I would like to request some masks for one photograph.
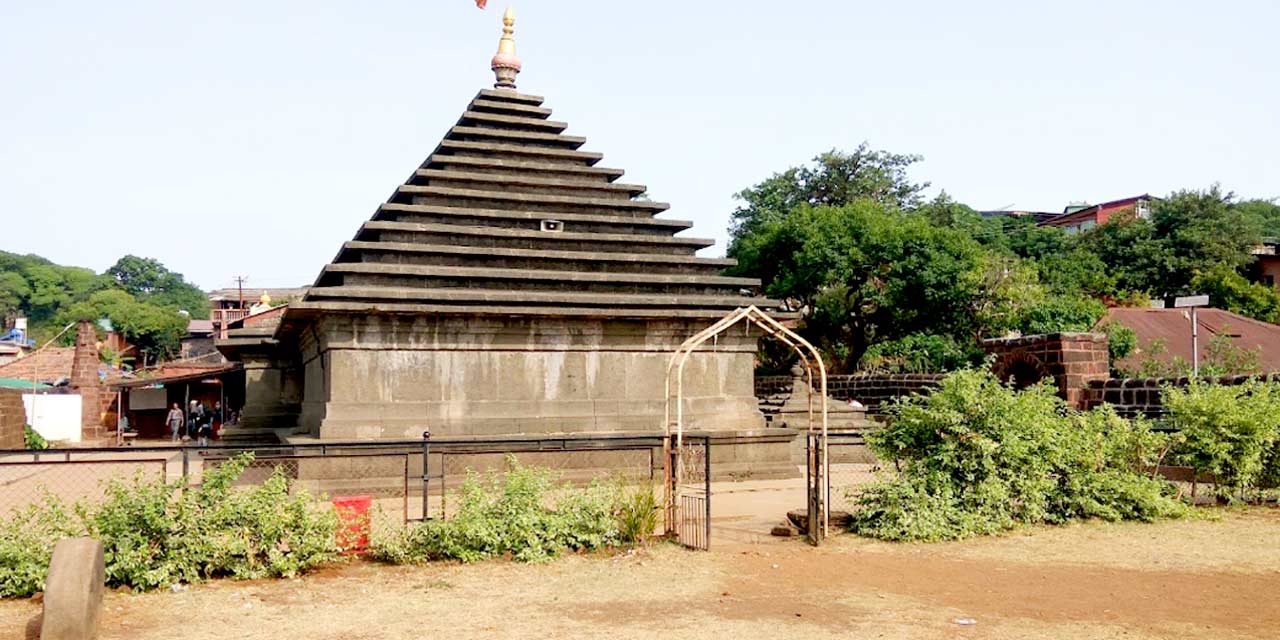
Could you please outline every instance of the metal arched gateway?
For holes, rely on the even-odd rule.
[[[686,438],[684,420],[683,373],[689,356],[702,346],[741,322],[756,325],[767,335],[787,345],[799,356],[804,368],[809,391],[808,409],[806,492],[808,496],[808,536],[815,545],[826,537],[829,527],[827,440],[828,413],[827,400],[827,377],[825,365],[817,349],[809,342],[755,306],[740,308],[686,340],[672,355],[666,371],[666,392],[664,453],[665,483],[665,531],[688,546],[704,549],[709,545],[710,517],[710,437]],[[815,367],[819,382],[820,420],[815,423],[813,396]]]

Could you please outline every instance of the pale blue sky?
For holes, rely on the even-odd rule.
[[[521,91],[547,96],[547,105],[611,165],[674,206],[666,216],[695,221],[691,235],[718,239],[710,254],[722,253],[733,192],[833,147],[850,149],[865,139],[877,148],[925,156],[913,175],[978,208],[1060,209],[1068,200],[1101,200],[1218,183],[1245,196],[1280,196],[1280,3],[1272,1],[1030,2],[967,1],[829,2],[526,1],[516,2]],[[227,286],[241,273],[255,286],[308,284],[339,247],[431,150],[477,90],[493,83],[488,65],[500,31],[501,0],[482,13],[468,0],[78,2],[5,0],[0,8],[0,248],[101,270],[125,252],[156,257],[204,288]]]

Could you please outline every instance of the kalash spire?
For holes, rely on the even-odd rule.
[[[512,8],[508,7],[505,11],[503,18],[503,34],[500,39],[497,51],[491,62],[491,68],[496,75],[495,89],[516,90],[515,78],[521,69],[521,63],[516,53],[515,41],[513,36],[515,16]]]

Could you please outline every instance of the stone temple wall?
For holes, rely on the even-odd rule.
[[[321,317],[313,328],[299,333],[305,379],[300,423],[311,435],[325,439],[418,438],[425,429],[438,436],[458,436],[635,431],[660,432],[663,428],[666,367],[673,351],[702,324],[675,320],[655,321],[496,318],[449,316],[333,315]],[[752,430],[764,428],[751,383],[756,333],[738,331],[725,334],[713,345],[691,357],[683,378],[687,430]]]

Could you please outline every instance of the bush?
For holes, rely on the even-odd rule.
[[[231,487],[253,457],[248,453],[205,472],[200,488],[188,488],[184,481],[172,483],[139,475],[129,482],[114,480],[105,485],[106,500],[96,506],[79,503],[69,510],[54,498],[15,514],[0,523],[0,597],[26,596],[42,589],[53,547],[60,538],[89,535],[103,542],[107,584],[147,590],[214,577],[255,578],[292,576],[336,557],[336,514],[302,491],[290,496],[288,482],[279,470],[264,484],[243,490]]]
[[[44,503],[40,505],[33,505],[10,514],[8,518],[0,522],[0,598],[22,597],[30,595],[43,589],[54,544],[57,540],[81,534],[82,528],[66,505],[53,496],[46,496]]]
[[[1144,422],[1129,422],[1107,408],[1080,414],[1072,412],[1044,383],[1019,392],[1003,384],[988,371],[967,370],[948,375],[933,394],[903,398],[891,406],[888,426],[868,436],[868,442],[882,459],[893,462],[901,471],[896,477],[882,480],[850,496],[856,503],[852,529],[862,535],[890,540],[941,540],[993,534],[1021,524],[1060,523],[1079,518],[1148,520],[1184,514],[1185,507],[1167,494],[1168,484],[1143,475],[1138,471],[1158,461],[1169,448],[1165,437],[1152,432]]]
[[[1273,486],[1280,478],[1280,463],[1276,449],[1280,436],[1280,389],[1275,382],[1265,382],[1254,379],[1240,385],[1225,385],[1193,379],[1185,388],[1166,387],[1162,394],[1162,405],[1167,410],[1166,424],[1178,431],[1183,441],[1178,450],[1177,460],[1194,468],[1197,473],[1213,474],[1220,487],[1235,491],[1262,486]]]
[[[24,425],[24,447],[29,450],[41,450],[49,448],[49,444],[46,439],[28,425]]]
[[[646,482],[630,485],[620,477],[617,481],[615,499],[617,506],[617,517],[620,537],[623,542],[632,543],[645,543],[653,534],[658,525],[658,520],[661,508],[655,490],[655,486],[650,482]]]
[[[450,520],[429,520],[410,527],[379,527],[372,539],[371,556],[391,563],[417,563],[435,560],[455,560],[473,562],[508,554],[517,561],[542,561],[554,557],[564,550],[591,550],[645,538],[653,532],[657,510],[651,486],[628,490],[620,480],[613,487],[596,481],[582,489],[556,483],[551,471],[522,465],[509,455],[504,476],[471,474],[459,491],[460,507]]]
[[[860,370],[884,373],[934,373],[950,371],[966,366],[978,359],[972,348],[965,348],[948,336],[917,333],[898,339],[878,343],[870,347],[864,354],[859,364]]]

